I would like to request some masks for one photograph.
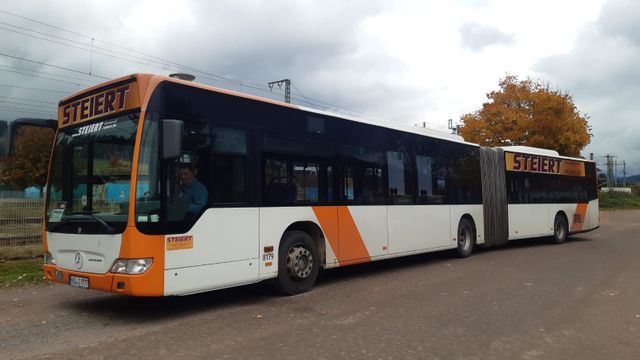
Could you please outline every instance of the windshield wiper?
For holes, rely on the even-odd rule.
[[[77,212],[73,212],[68,215],[87,215],[89,216],[97,222],[102,225],[109,234],[114,234],[118,231],[103,220],[96,216],[94,214],[92,211],[79,211]]]

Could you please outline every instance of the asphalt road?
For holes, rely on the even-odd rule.
[[[180,298],[152,299],[129,298],[57,285],[48,285],[0,290],[0,358],[155,359],[173,358],[232,359],[619,359],[640,359],[640,211],[602,213],[600,230],[573,237],[564,245],[551,245],[540,239],[519,241],[497,249],[478,251],[468,259],[457,259],[450,251],[327,271],[312,292],[294,297],[280,297],[262,284]]]

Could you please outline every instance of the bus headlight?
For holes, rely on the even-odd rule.
[[[56,262],[51,253],[47,251],[47,252],[44,253],[44,264],[47,265],[55,265],[56,263]]]
[[[152,264],[152,258],[147,258],[145,259],[117,259],[111,269],[111,272],[116,273],[137,275],[142,274],[147,271]]]

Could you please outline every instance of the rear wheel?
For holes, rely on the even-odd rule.
[[[289,231],[284,234],[279,250],[277,287],[280,292],[287,295],[293,295],[303,293],[309,291],[313,286],[317,278],[319,270],[319,256],[318,251],[310,235],[304,232],[298,231]]]
[[[466,218],[462,218],[459,223],[457,235],[457,252],[460,257],[465,258],[471,255],[475,242],[476,238],[475,227],[471,221]]]
[[[558,213],[555,217],[554,222],[554,232],[552,240],[553,243],[558,244],[564,243],[566,241],[568,234],[568,224],[566,218],[562,213]]]

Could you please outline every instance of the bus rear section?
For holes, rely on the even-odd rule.
[[[520,146],[499,148],[483,149],[482,165],[483,169],[483,193],[488,245],[500,245],[509,240],[549,236],[557,243],[563,243],[569,235],[597,229],[599,225],[599,206],[597,192],[597,178],[595,162],[587,160],[560,156],[556,151]]]

